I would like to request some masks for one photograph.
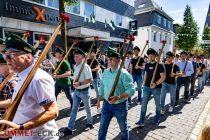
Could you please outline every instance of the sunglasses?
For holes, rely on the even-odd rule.
[[[7,59],[13,59],[17,56],[24,54],[27,54],[25,52],[19,51],[17,52],[13,52],[7,53],[7,52],[3,54],[2,54],[4,59],[6,60]]]

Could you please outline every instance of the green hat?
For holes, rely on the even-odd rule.
[[[137,46],[136,46],[132,49],[134,50],[136,50],[140,51],[140,48]]]
[[[65,51],[62,49],[61,48],[57,48],[55,52],[58,52],[62,54],[65,54]]]
[[[170,57],[174,57],[174,53],[173,53],[170,51],[166,53],[166,56]]]
[[[185,54],[185,55],[189,54],[185,51],[182,51],[180,54],[180,55]]]
[[[35,51],[34,47],[26,42],[20,37],[14,34],[10,34],[6,39],[5,41],[6,45],[5,51],[7,50],[18,51],[22,51],[33,54],[34,56],[35,52]]]
[[[84,51],[79,48],[75,48],[73,54],[76,55],[74,54],[79,54],[85,57],[86,55]]]
[[[155,55],[159,54],[152,48],[149,48],[147,51],[147,55],[154,54]]]
[[[4,59],[2,54],[0,54],[0,64],[6,64],[6,61]]]
[[[120,56],[120,55],[117,51],[110,47],[109,47],[107,51],[107,56],[110,57],[115,57],[119,58]]]
[[[5,41],[4,40],[0,38],[0,44],[5,44]]]

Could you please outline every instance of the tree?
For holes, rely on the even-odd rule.
[[[63,19],[62,21],[61,30],[61,44],[62,48],[64,48],[67,52],[67,36],[66,23]],[[76,0],[59,0],[59,14],[64,13],[65,11],[65,5],[75,5],[79,2]]]
[[[210,40],[210,27],[206,26],[205,27],[203,33],[202,40]],[[210,50],[210,44],[202,44],[201,46],[205,49],[208,54],[210,54],[209,48]]]
[[[191,8],[188,4],[185,9],[183,23],[184,24],[179,27],[178,26],[177,36],[178,34],[176,42],[179,47],[179,49],[184,50],[188,50],[188,51],[190,50],[191,51],[193,47],[197,44],[198,40],[198,36],[199,30],[197,24],[194,19],[191,11]]]

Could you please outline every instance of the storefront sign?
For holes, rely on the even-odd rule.
[[[58,10],[56,10],[39,6],[34,5],[34,4],[24,2],[27,4],[19,3],[21,4],[9,2],[6,1],[5,4],[5,11],[4,9],[3,14],[7,14],[2,16],[8,17],[12,17],[13,18],[26,20],[39,22],[51,24],[57,24],[59,22],[60,18],[59,19],[59,14]]]

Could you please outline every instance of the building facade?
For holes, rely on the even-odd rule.
[[[66,5],[65,10],[70,16],[70,21],[67,25],[67,29],[68,43],[70,43],[73,37],[84,41],[79,44],[79,47],[88,48],[91,44],[91,40],[84,40],[86,38],[95,36],[99,36],[101,42],[104,42],[104,48],[111,46],[118,46],[123,42],[126,35],[128,31],[129,25],[129,21],[134,20],[134,0],[78,0],[78,4],[70,6]],[[20,35],[26,32],[30,32],[30,36],[26,40],[31,44],[35,44],[39,40],[40,36],[44,36],[47,43],[54,30],[56,26],[59,22],[59,11],[58,9],[59,5],[58,0],[1,0],[0,7],[0,37],[5,38],[8,34],[12,32]],[[55,41],[54,45],[60,45],[60,36],[58,36]],[[89,22],[91,16],[95,15],[95,22]],[[115,29],[111,28],[110,21],[112,21],[115,25]]]
[[[138,29],[138,34],[136,39],[134,43],[135,46],[139,46],[141,50],[142,50],[148,39],[149,43],[149,47],[154,48],[158,52],[162,45],[161,42],[162,40],[166,40],[166,46],[165,46],[163,54],[164,54],[168,51],[172,51],[173,49],[174,36],[173,29],[173,19],[167,14],[163,11],[161,7],[160,7],[152,0],[136,0],[135,3],[135,11],[134,15],[138,22],[138,26],[137,31]]]
[[[209,6],[206,18],[205,25],[206,26],[210,27],[210,3]]]

